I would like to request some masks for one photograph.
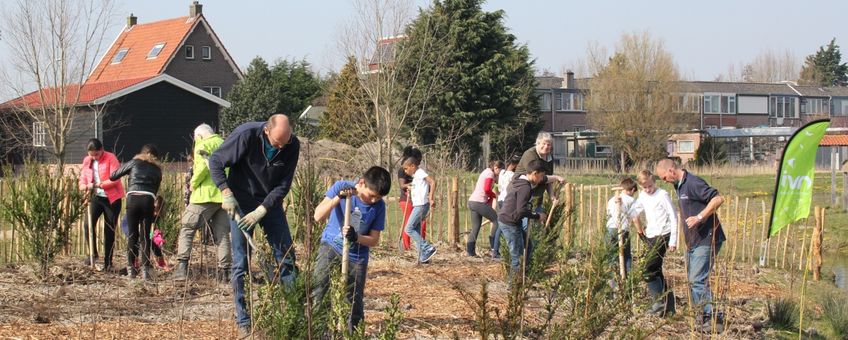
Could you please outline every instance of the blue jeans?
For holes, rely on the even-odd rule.
[[[313,277],[314,287],[311,293],[313,300],[313,308],[316,312],[331,305],[329,301],[323,301],[326,293],[330,285],[330,274],[336,267],[340,269],[341,265],[342,256],[335,251],[331,246],[325,243],[320,244],[316,261],[316,266],[313,273]],[[348,326],[350,331],[354,330],[364,318],[364,305],[363,300],[367,269],[367,263],[356,263],[351,261],[349,264],[349,270],[346,282],[346,293],[345,295],[347,302],[351,304],[351,313],[348,320]]]
[[[712,299],[709,284],[709,275],[716,256],[720,250],[723,242],[716,242],[715,249],[710,245],[704,245],[695,247],[688,250],[685,255],[688,266],[688,281],[689,279],[693,306],[703,305],[703,310],[704,314],[708,315],[712,314]]]
[[[282,207],[276,207],[268,210],[266,215],[262,219],[260,223],[276,262],[273,269],[263,265],[268,282],[293,283],[294,275],[295,254],[292,245],[292,239],[286,217]],[[233,266],[232,279],[233,294],[236,312],[236,323],[241,326],[247,326],[251,324],[251,317],[247,309],[244,289],[245,275],[249,266],[247,254],[248,243],[242,231],[237,226],[236,222],[231,220],[230,224]],[[239,202],[240,210],[250,212],[259,205],[253,202]],[[271,277],[277,268],[279,268],[279,282]],[[249,234],[253,237],[253,229]]]
[[[499,221],[498,224],[499,229],[505,238],[510,252],[510,271],[508,277],[508,282],[512,282],[514,275],[518,274],[521,269],[521,259],[523,256],[527,234],[525,230],[518,226]],[[531,247],[528,248],[528,257],[530,256],[529,248],[530,249],[532,248],[532,242],[530,242]],[[529,266],[529,259],[525,259],[526,266]]]
[[[610,243],[611,247],[614,251],[611,256],[615,269],[615,273],[619,274],[619,262],[618,239],[618,229],[607,228],[607,238]],[[624,247],[625,273],[626,274],[630,272],[632,264],[631,244],[630,242],[629,231],[624,231],[623,235]]]
[[[419,206],[414,206],[411,213],[405,228],[406,232],[415,243],[420,253],[429,248],[432,247],[420,234],[421,226],[424,219],[428,214],[430,206],[429,203]]]

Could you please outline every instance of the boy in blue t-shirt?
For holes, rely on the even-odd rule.
[[[350,242],[349,261],[349,271],[346,284],[347,288],[346,300],[353,305],[348,325],[352,331],[364,318],[364,309],[363,298],[370,247],[378,245],[381,232],[384,228],[386,208],[382,197],[389,193],[391,185],[391,177],[388,171],[376,165],[367,170],[360,179],[353,181],[337,181],[327,191],[324,200],[315,208],[314,221],[319,222],[329,217],[328,222],[322,233],[313,278],[315,285],[312,292],[313,300],[317,309],[323,308],[326,303],[322,301],[329,286],[330,271],[332,267],[340,268],[344,242]],[[344,222],[344,209],[347,198],[351,199],[350,226],[341,226]]]

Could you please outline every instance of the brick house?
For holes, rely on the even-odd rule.
[[[196,1],[190,5],[188,16],[142,24],[131,14],[127,19],[127,23],[82,85],[68,85],[64,92],[79,94],[79,99],[72,103],[79,112],[75,119],[65,159],[67,163],[80,162],[85,154],[85,144],[89,138],[96,137],[101,139],[108,150],[113,151],[121,161],[129,160],[145,143],[155,143],[163,154],[173,160],[182,160],[192,147],[192,131],[199,123],[207,123],[215,127],[219,125],[219,112],[222,107],[229,107],[230,103],[222,99],[243,76],[241,72],[202,13],[202,5]],[[34,108],[56,105],[49,99],[56,96],[47,95],[48,103],[44,103],[39,99],[42,94],[60,92],[55,89],[43,89],[14,99],[0,105],[6,111],[27,107]],[[45,140],[42,122],[32,122],[32,144],[30,149],[16,148],[17,153],[43,155],[38,148],[45,148],[50,142]],[[9,157],[21,160],[27,156]]]

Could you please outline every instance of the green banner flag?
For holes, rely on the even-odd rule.
[[[812,199],[816,152],[819,144],[830,124],[830,119],[812,121],[796,131],[786,144],[781,161],[776,181],[774,199],[772,207],[772,216],[768,236],[771,237],[788,224],[809,216],[810,208]]]

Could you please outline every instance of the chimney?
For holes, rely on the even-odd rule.
[[[202,5],[197,1],[193,1],[191,5],[190,6],[190,10],[189,17],[196,17],[202,14]]]
[[[136,25],[137,24],[137,20],[138,18],[131,13],[130,16],[127,17],[127,27],[131,27]]]
[[[576,87],[575,81],[574,78],[574,74],[571,70],[567,70],[566,72],[566,76],[563,83],[563,87],[567,89],[572,89]]]

